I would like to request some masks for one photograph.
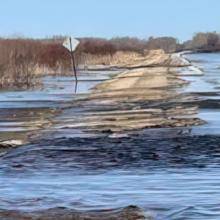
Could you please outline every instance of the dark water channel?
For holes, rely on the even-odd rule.
[[[208,121],[206,125],[195,127],[189,132],[181,132],[185,129],[159,129],[145,130],[133,133],[127,137],[113,138],[106,136],[80,136],[71,137],[67,135],[53,139],[45,139],[35,140],[32,144],[12,150],[0,158],[0,209],[9,210],[33,211],[57,207],[65,207],[85,211],[125,207],[129,205],[136,205],[156,219],[163,220],[181,220],[185,219],[194,220],[219,220],[220,216],[220,116],[219,110],[220,98],[220,54],[195,54],[186,56],[204,71],[204,76],[188,76],[184,78],[193,82],[185,87],[181,91],[199,96],[199,117]],[[24,107],[33,109],[38,108],[43,101],[43,107],[52,108],[58,103],[65,105],[73,98],[74,88],[70,86],[72,78],[56,78],[52,80],[62,80],[58,88],[54,88],[54,84],[50,79],[46,79],[51,86],[47,87],[48,91],[31,92],[28,96],[24,95],[22,101],[15,101],[23,94],[11,93],[0,93],[1,104],[1,113],[4,108],[8,110],[0,115],[7,115],[12,107],[20,110]],[[95,85],[96,81],[90,82],[82,91],[82,96],[86,89]],[[37,101],[29,102],[29,98],[36,97],[36,92],[38,96]],[[61,96],[60,89],[63,82],[64,89]],[[0,125],[2,132],[4,126]],[[108,76],[104,75],[103,79]]]

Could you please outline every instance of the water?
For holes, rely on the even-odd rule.
[[[97,137],[60,137],[53,140],[36,140],[33,144],[13,150],[0,159],[0,208],[17,210],[32,211],[51,208],[61,206],[81,210],[92,210],[124,207],[128,205],[137,205],[156,219],[163,220],[169,219],[174,220],[188,219],[193,220],[218,220],[220,215],[220,157],[219,114],[218,110],[219,94],[218,83],[220,79],[220,71],[217,67],[220,63],[220,54],[198,54],[194,55],[186,55],[205,71],[205,76],[189,77],[183,77],[193,82],[181,89],[185,92],[193,94],[198,93],[199,100],[203,102],[199,110],[199,116],[207,120],[208,124],[193,128],[188,134],[182,134],[180,129],[160,129],[146,130],[132,134],[126,138],[110,138],[105,136]],[[203,104],[212,100],[210,104]],[[68,96],[71,92],[65,92]]]
[[[202,54],[195,54],[187,55],[187,58],[193,61],[193,64],[198,67],[204,71],[204,76],[200,77],[196,76],[192,77],[182,77],[186,80],[189,80],[191,83],[184,88],[183,89],[184,92],[195,93],[199,93],[199,99],[203,101],[203,103],[210,103],[205,106],[202,106],[199,111],[198,117],[208,122],[208,124],[201,126],[193,128],[193,134],[220,134],[220,113],[218,105],[220,104],[220,54],[218,53],[209,54],[205,54],[201,53]]]
[[[11,138],[11,135],[15,140],[20,138],[25,139],[27,135],[31,135],[34,131],[51,126],[51,121],[53,120],[54,116],[60,114],[60,110],[68,106],[70,102],[83,98],[84,98],[91,88],[102,81],[109,78],[115,71],[103,71],[102,73],[94,71],[90,72],[86,71],[81,71],[79,74],[78,81],[77,94],[75,94],[75,81],[73,76],[48,76],[42,78],[42,88],[24,91],[19,90],[15,91],[0,91],[0,139],[6,140]],[[19,132],[21,133],[14,133]]]

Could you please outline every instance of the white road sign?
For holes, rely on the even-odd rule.
[[[63,45],[63,46],[71,52],[75,51],[75,49],[76,49],[80,42],[76,39],[72,37],[68,37],[64,40]]]

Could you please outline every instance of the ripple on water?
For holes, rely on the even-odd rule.
[[[47,140],[28,146],[22,147],[3,156],[0,161],[0,204],[3,209],[9,208],[30,211],[53,208],[59,206],[85,211],[92,210],[123,207],[134,204],[151,213],[158,219],[186,219],[204,219],[208,218],[214,220],[220,212],[216,211],[219,204],[218,199],[220,195],[220,177],[219,136],[195,136],[148,139],[143,131],[142,135],[116,139],[104,137],[94,138],[61,138],[53,140]],[[215,165],[214,169],[210,164]],[[119,149],[121,154],[118,154]]]

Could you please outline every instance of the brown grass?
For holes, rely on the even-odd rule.
[[[57,38],[39,40],[25,39],[0,39],[0,88],[17,87],[29,87],[33,85],[40,74],[56,73],[70,73],[71,66],[70,53],[61,45],[65,37],[55,37]],[[75,54],[77,64],[104,64],[106,65],[119,62],[118,60],[121,60],[120,55],[124,60],[124,58],[143,55],[145,50],[149,48],[146,40],[140,40],[136,38],[130,38],[126,37],[124,38],[114,38],[109,40],[98,38],[84,38],[80,39],[81,42]]]
[[[46,67],[55,72],[58,68],[68,69],[70,65],[70,61],[68,52],[59,44],[55,43],[51,44],[49,43],[45,44],[40,41],[36,40],[20,39],[1,39],[0,42],[0,88],[17,87],[28,87],[32,86],[35,82],[36,76],[36,70],[40,67]]]

